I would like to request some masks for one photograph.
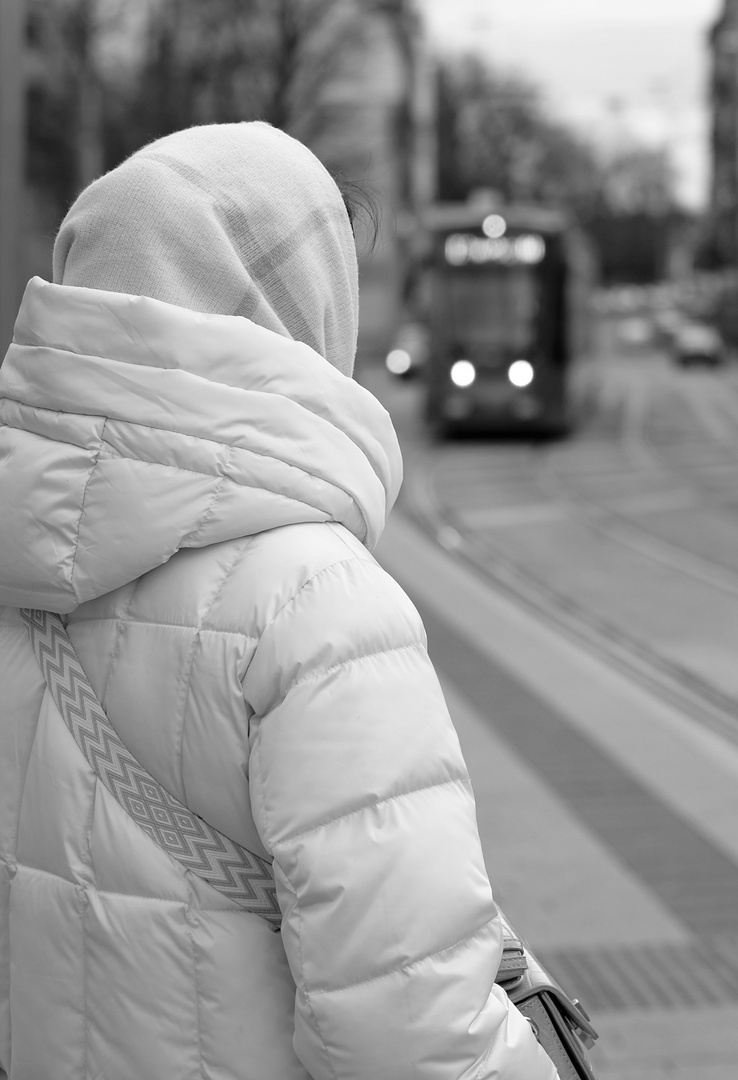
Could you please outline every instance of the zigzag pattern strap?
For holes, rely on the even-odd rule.
[[[55,704],[85,757],[103,784],[139,826],[177,861],[247,910],[261,916],[278,930],[281,921],[271,863],[241,847],[189,810],[154,780],[123,744],[110,723],[85,674],[59,615],[44,611],[23,609],[21,613],[35,653]]]

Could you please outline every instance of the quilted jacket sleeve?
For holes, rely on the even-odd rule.
[[[483,861],[469,779],[437,679],[426,652],[424,632],[417,613],[398,585],[368,556],[335,563],[317,573],[282,608],[263,634],[244,681],[245,695],[255,714],[251,736],[250,779],[255,819],[265,846],[272,852],[283,920],[283,940],[297,989],[294,1045],[299,1058],[316,1080],[555,1080],[556,1072],[525,1021],[494,982],[501,949],[501,933]]]

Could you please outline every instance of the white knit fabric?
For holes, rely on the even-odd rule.
[[[54,280],[58,283],[146,296],[197,311],[245,317],[266,328],[309,345],[346,375],[352,375],[358,327],[358,276],[354,240],[342,197],[329,173],[307,147],[267,123],[251,122],[193,127],[151,143],[83,191],[63,221],[54,249]]]

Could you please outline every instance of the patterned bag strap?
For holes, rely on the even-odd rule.
[[[142,829],[184,867],[197,875],[248,911],[258,914],[278,930],[281,920],[271,862],[241,847],[189,810],[155,781],[123,744],[110,723],[86,676],[59,615],[45,611],[22,609],[21,615],[28,631],[32,646],[53,699],[64,721],[88,762],[107,789]]]

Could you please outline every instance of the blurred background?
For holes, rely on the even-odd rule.
[[[494,0],[165,0],[4,0],[0,15],[2,265],[0,334],[6,342],[22,284],[35,272],[49,278],[49,251],[58,222],[79,189],[150,139],[194,123],[263,118],[309,144],[330,167],[369,181],[383,205],[383,242],[363,267],[363,351],[384,348],[401,318],[408,259],[408,219],[436,200],[464,200],[477,188],[492,188],[508,200],[563,206],[584,226],[596,247],[601,285],[701,281],[713,294],[714,315],[732,345],[738,333],[729,316],[738,243],[737,46],[734,5],[716,0],[625,0],[613,9],[581,0],[524,0],[513,5]]]
[[[53,236],[68,205],[84,185],[148,141],[189,124],[261,118],[301,138],[333,169],[367,183],[381,205],[381,236],[373,249],[367,227],[360,233],[361,325],[356,375],[391,412],[405,459],[405,486],[376,554],[416,602],[472,774],[484,851],[496,897],[565,987],[586,1004],[602,1037],[592,1053],[598,1077],[610,1080],[735,1080],[738,1055],[738,13],[736,0],[243,0],[0,0],[0,337],[5,350],[24,283],[34,273],[50,279]]]

